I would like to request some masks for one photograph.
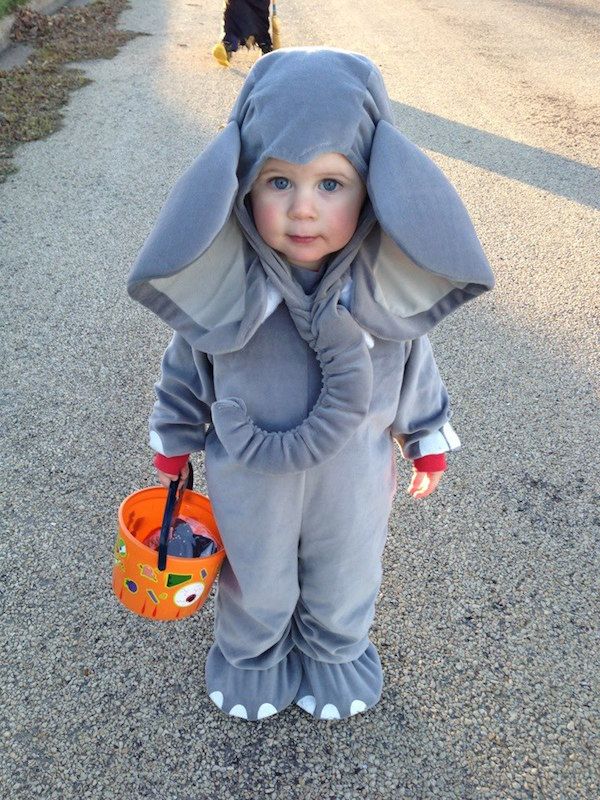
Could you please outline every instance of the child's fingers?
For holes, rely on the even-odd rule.
[[[420,490],[414,493],[413,496],[417,499],[424,499],[434,492],[439,483],[442,473],[425,473],[426,477]]]
[[[157,476],[159,481],[162,486],[168,489],[171,481],[175,480],[179,477],[176,475],[171,475],[167,473],[157,470]]]
[[[409,494],[414,496],[415,492],[420,491],[423,487],[423,483],[426,478],[426,473],[418,472],[415,468],[413,470],[410,483],[407,490]]]
[[[187,484],[189,472],[189,465],[190,467],[189,460],[182,469],[180,475],[180,480],[179,487],[180,491],[187,488]]]
[[[180,475],[166,473],[160,470],[157,470],[157,476],[159,481],[161,485],[168,489],[171,482],[179,477],[180,479],[180,484],[184,486],[187,481],[189,470],[189,461],[182,469]]]
[[[409,494],[416,499],[423,499],[427,497],[435,491],[443,475],[443,471],[437,472],[419,472],[414,470],[408,490]]]

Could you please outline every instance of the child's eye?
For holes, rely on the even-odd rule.
[[[321,181],[320,186],[327,192],[332,192],[336,190],[341,185],[338,180],[332,179],[325,179]]]
[[[289,179],[282,177],[274,177],[269,181],[274,188],[278,190],[283,190],[289,188],[290,184]]]

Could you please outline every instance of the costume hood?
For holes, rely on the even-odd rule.
[[[214,354],[239,350],[283,299],[300,334],[315,351],[324,376],[320,399],[302,425],[289,432],[261,432],[247,416],[242,398],[229,398],[213,404],[213,422],[226,449],[243,461],[265,471],[295,471],[307,468],[336,454],[364,419],[371,398],[371,363],[366,343],[372,336],[399,341],[419,337],[463,303],[493,286],[493,276],[467,213],[456,192],[437,166],[394,127],[389,100],[379,69],[366,57],[338,50],[311,48],[278,50],[261,58],[249,73],[226,126],[176,184],[134,266],[128,284],[129,294],[155,312],[197,349]],[[365,182],[369,195],[353,238],[343,250],[333,255],[315,292],[307,297],[292,277],[289,265],[258,237],[246,197],[265,160],[272,158],[303,164],[328,151],[346,155]]]

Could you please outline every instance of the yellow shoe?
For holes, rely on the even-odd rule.
[[[213,48],[212,53],[214,57],[220,65],[227,67],[229,66],[229,61],[230,55],[224,46],[223,42],[220,42]]]

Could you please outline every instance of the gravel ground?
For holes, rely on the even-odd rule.
[[[468,205],[498,277],[497,291],[444,322],[432,338],[454,402],[454,421],[464,444],[438,494],[420,505],[398,493],[385,560],[385,575],[373,634],[387,677],[382,702],[371,712],[344,722],[315,723],[296,707],[255,725],[222,716],[204,696],[202,665],[211,640],[212,603],[190,620],[166,625],[147,622],[123,610],[111,595],[110,578],[116,511],[122,496],[153,481],[145,439],[152,388],[168,333],[159,321],[126,298],[125,275],[175,179],[222,124],[255,54],[240,54],[229,70],[216,68],[209,53],[220,26],[220,4],[203,0],[133,0],[121,26],[151,34],[128,43],[115,59],[80,65],[93,82],[73,95],[60,132],[17,149],[18,172],[0,186],[4,388],[1,399],[5,433],[3,491],[1,676],[4,756],[0,764],[1,795],[10,799],[159,798],[166,800],[290,798],[301,800],[411,798],[415,800],[595,800],[600,794],[598,723],[598,458],[592,432],[598,429],[598,164],[598,89],[592,73],[600,16],[596,2],[494,0],[389,4],[381,0],[359,5],[342,0],[287,0],[279,6],[285,44],[327,44],[362,50],[382,66],[400,127],[433,157],[454,182]]]

